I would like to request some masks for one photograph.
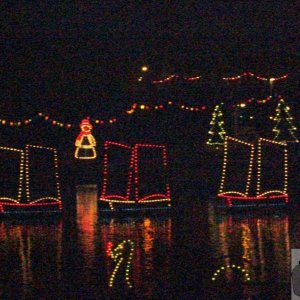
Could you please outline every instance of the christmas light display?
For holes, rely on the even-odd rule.
[[[123,116],[129,116],[135,113],[139,110],[145,112],[166,110],[170,107],[189,112],[196,113],[201,112],[199,113],[209,112],[207,105],[193,106],[185,104],[181,102],[176,103],[176,102],[169,100],[167,103],[154,105],[150,105],[133,103],[130,109],[120,113],[120,117]],[[36,120],[41,120],[48,123],[53,126],[68,130],[77,127],[74,124],[61,122],[56,119],[51,117],[46,113],[40,112],[31,118],[26,117],[22,120],[6,119],[0,119],[0,125],[5,126],[21,128],[29,125],[33,126],[37,126]],[[243,100],[240,100],[238,104],[230,105],[229,108],[240,107],[245,107],[255,103],[260,104],[265,104],[272,100],[272,96],[269,96],[263,99],[259,99],[251,98]],[[118,118],[112,117],[107,120],[96,118],[91,118],[90,122],[97,126],[109,126],[113,125],[118,122]]]
[[[0,147],[0,151],[3,152],[13,153],[19,156],[19,165],[20,165],[19,169],[18,188],[16,192],[16,194],[14,198],[5,196],[1,196],[0,198],[0,202],[2,201],[6,201],[10,202],[19,203],[21,202],[22,194],[22,190],[24,174],[24,151],[20,149],[13,148],[7,147]],[[2,166],[3,168],[3,163]]]
[[[47,212],[59,212],[62,208],[58,170],[58,162],[57,153],[56,149],[52,148],[32,145],[25,145],[25,156],[23,150],[13,148],[5,147],[0,147],[0,151],[15,152],[20,154],[18,181],[19,181],[19,185],[16,198],[4,197],[0,197],[0,213],[10,214],[14,213]],[[30,192],[31,188],[30,181],[30,175],[31,171],[30,162],[30,149],[37,149],[42,150],[47,152],[52,151],[55,182],[55,195],[46,196],[36,199],[32,199]],[[22,189],[24,185],[23,180],[25,178],[25,196]],[[25,170],[25,177],[24,175],[24,168]],[[14,174],[9,174],[12,176]]]
[[[275,81],[286,79],[288,76],[289,75],[284,75],[276,78],[272,77],[269,78],[255,75],[254,73],[248,72],[247,72],[242,73],[242,74],[230,77],[223,77],[222,79],[225,81],[235,81],[239,80],[243,77],[252,77],[258,80],[263,81],[269,81],[271,83]]]
[[[270,83],[272,83],[276,81],[283,80],[287,79],[288,75],[283,75],[279,77],[266,77],[255,75],[254,73],[250,72],[244,72],[244,73],[230,77],[222,77],[222,80],[227,81],[235,81],[239,80],[244,77],[244,78],[248,78],[249,77],[254,78],[260,81],[266,81]],[[182,78],[182,79],[186,81],[191,81],[198,80],[202,77],[200,76],[188,77],[184,77],[174,74],[173,74],[161,79],[153,80],[152,83],[155,84],[162,84],[167,83],[176,79]]]
[[[186,81],[193,81],[198,80],[202,77],[200,76],[188,77],[181,77],[178,75],[172,74],[174,75],[170,75],[163,79],[157,80],[153,80],[152,83],[155,84],[161,84],[166,83],[170,81],[175,79],[182,78]]]
[[[280,194],[287,195],[288,183],[288,155],[287,144],[284,142],[277,142],[262,138],[261,137],[258,141],[258,151],[257,172],[257,185],[256,194],[259,196],[263,196],[272,193],[276,193]],[[267,191],[262,192],[261,190],[261,186],[262,164],[262,144],[265,143],[276,145],[281,148],[284,152],[284,160],[283,164],[284,172],[284,176],[282,189]]]
[[[36,203],[46,201],[52,201],[61,203],[61,190],[59,181],[58,166],[58,161],[57,150],[54,148],[40,146],[32,145],[26,145],[25,148],[25,182],[26,194],[27,202],[34,203]],[[30,174],[32,171],[30,167],[30,162],[33,158],[30,159],[30,156],[34,156],[34,151],[31,155],[30,152],[36,150],[42,151],[46,154],[47,152],[50,153],[53,163],[54,175],[53,173],[55,180],[55,195],[50,197],[51,196],[44,197],[37,199],[33,200],[30,192],[31,188],[30,181]]]
[[[117,208],[122,209],[144,209],[148,208],[153,209],[155,208],[147,206],[146,204],[158,204],[157,208],[165,208],[167,203],[167,207],[171,206],[170,184],[167,181],[165,185],[165,191],[162,193],[154,193],[141,197],[139,193],[139,186],[140,182],[139,175],[139,150],[143,148],[154,149],[160,149],[162,153],[163,163],[163,168],[166,174],[167,164],[167,154],[165,145],[143,144],[136,144],[133,148],[127,145],[109,141],[106,141],[104,145],[104,172],[103,187],[100,202],[106,202],[109,206],[109,210],[113,211]],[[109,160],[108,149],[112,146],[127,149],[131,152],[130,157],[130,162],[128,168],[126,195],[108,194],[107,188],[108,184],[108,179],[113,180],[109,173],[109,166],[108,164]]]
[[[219,278],[222,273],[224,273],[229,270],[235,270],[241,272],[241,273],[243,276],[243,277],[244,282],[248,282],[251,280],[250,275],[247,271],[247,270],[242,267],[238,265],[232,264],[233,265],[229,265],[223,266],[216,270],[211,278],[211,281],[215,281]]]
[[[275,136],[273,140],[280,141],[290,141],[299,142],[298,138],[296,137],[295,132],[297,129],[295,125],[293,123],[293,119],[289,113],[290,107],[285,103],[284,99],[280,98],[276,110],[276,114],[274,118],[273,119],[276,123],[274,128],[273,129],[274,133],[275,131]]]
[[[285,205],[288,201],[287,185],[288,179],[288,159],[287,144],[283,142],[282,143],[276,142],[262,138],[258,139],[257,164],[256,193],[252,196],[248,196],[250,191],[254,156],[254,145],[228,136],[226,135],[224,147],[224,157],[223,164],[220,187],[218,197],[225,199],[225,203],[217,204],[219,206],[233,207],[235,202],[240,203],[236,206],[257,206],[257,204],[264,205]],[[249,162],[245,188],[245,191],[235,191],[237,190],[224,191],[229,158],[228,155],[228,145],[230,141],[250,148]],[[282,167],[284,175],[282,188],[268,190],[261,192],[261,185],[262,163],[263,156],[262,151],[262,143],[266,143],[272,146],[276,146],[283,150],[283,154],[284,158]],[[236,172],[239,172],[239,168],[236,168]],[[246,200],[245,204],[240,202]],[[263,201],[263,203],[259,202]]]
[[[212,115],[212,118],[210,124],[209,136],[210,136],[207,142],[208,145],[222,145],[224,144],[224,140],[226,133],[223,126],[224,122],[223,119],[223,115],[219,105],[216,105],[216,106]]]
[[[113,271],[109,281],[109,287],[113,287],[117,273],[121,273],[120,269],[123,265],[124,266],[125,272],[125,281],[128,287],[132,289],[132,284],[131,284],[129,275],[134,248],[134,243],[130,240],[125,240],[118,245],[118,246],[113,249],[111,249],[111,244],[110,247],[110,251],[109,249],[108,254],[116,263],[116,265]]]
[[[41,112],[39,112],[38,115],[38,117],[43,119],[48,122],[49,122],[54,126],[62,127],[63,128],[70,129],[72,126],[72,124],[68,123],[67,124],[60,122],[55,119],[50,118],[49,115]]]
[[[139,156],[138,151],[143,148],[157,148],[161,149],[163,158],[163,166],[165,170],[167,167],[167,158],[166,147],[162,145],[144,144],[136,144],[133,149],[134,174],[135,174],[134,182],[135,186],[135,200],[138,202],[155,202],[166,201],[170,201],[171,196],[170,195],[170,188],[169,183],[166,183],[165,189],[165,193],[156,193],[151,195],[145,196],[141,198],[139,194],[139,170],[138,166]]]
[[[79,135],[77,136],[75,144],[76,148],[75,153],[75,158],[80,159],[95,159],[96,157],[96,153],[95,146],[96,148],[96,143],[95,139],[91,133],[91,131],[93,127],[90,122],[88,117],[87,119],[83,119],[80,125],[81,131]]]

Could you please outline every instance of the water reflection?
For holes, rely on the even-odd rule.
[[[38,289],[40,295],[47,289],[49,294],[55,290],[55,286],[61,279],[61,222],[45,221],[36,223],[27,219],[21,223],[11,222],[2,222],[0,228],[0,271],[4,278],[5,282],[1,281],[1,288],[2,298],[15,298],[10,295],[20,295],[32,297]]]
[[[170,269],[171,265],[169,252],[171,244],[171,217],[145,217],[143,218],[134,218],[112,219],[103,220],[101,226],[101,233],[103,245],[106,245],[105,252],[107,252],[107,248],[120,243],[124,240],[130,239],[134,244],[134,248],[132,260],[132,265],[130,273],[132,274],[131,279],[135,295],[144,295],[148,297],[152,296],[163,287],[163,288],[170,291],[170,282],[168,279],[170,275]],[[107,282],[109,282],[115,267],[111,259],[106,259],[105,263],[106,267],[106,274]],[[126,289],[126,286],[121,287]]]
[[[78,231],[78,239],[79,245],[83,254],[85,269],[88,270],[92,269],[93,262],[95,259],[95,236],[97,221],[97,186],[78,186],[76,196],[76,220]]]
[[[131,294],[140,295],[147,295],[151,297],[159,285],[160,289],[163,285],[168,291],[170,282],[164,280],[170,276],[170,256],[165,254],[169,253],[171,245],[171,218],[167,216],[155,217],[138,217],[106,218],[102,216],[98,216],[97,207],[97,190],[94,188],[82,187],[77,189],[76,204],[77,211],[76,218],[76,222],[78,229],[78,243],[80,248],[80,252],[83,256],[84,271],[86,278],[90,278],[94,275],[87,270],[93,271],[97,260],[101,261],[101,272],[105,272],[106,276],[106,287],[111,288],[114,296],[121,293],[132,286]],[[130,270],[130,285],[126,278],[127,265],[131,245],[135,245],[132,251],[132,260]],[[120,257],[127,261],[120,262]],[[123,247],[122,252],[120,248]]]
[[[112,257],[112,258],[116,263],[116,265],[113,271],[109,281],[109,287],[113,287],[115,280],[117,275],[123,271],[124,275],[124,279],[126,283],[129,288],[132,288],[132,286],[129,275],[134,248],[134,243],[130,240],[125,240],[113,249],[109,251],[108,252],[108,256]]]
[[[274,213],[267,215],[257,212],[246,214],[218,214],[211,206],[187,207],[170,216],[141,216],[106,218],[97,211],[97,189],[84,187],[79,189],[62,220],[44,220],[0,221],[0,228],[0,279],[0,299],[14,299],[18,298],[33,299],[166,299],[196,299],[201,292],[204,299],[247,299],[255,295],[260,299],[269,299],[270,295],[278,293],[282,298],[288,294],[290,275],[290,247],[300,245],[299,229],[300,219],[296,214]],[[292,241],[288,234],[292,226]]]
[[[289,216],[285,213],[274,212],[271,214],[263,214],[258,212],[254,212],[246,214],[216,214],[211,207],[209,211],[210,235],[215,259],[222,265],[240,264],[245,270],[251,274],[251,281],[259,285],[268,284],[272,284],[273,288],[277,284],[288,284],[290,278],[289,274],[290,266],[290,250],[289,223]],[[231,269],[225,267],[225,276],[227,281],[233,281]]]

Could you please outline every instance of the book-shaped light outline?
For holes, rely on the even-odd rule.
[[[20,153],[20,165],[19,182],[17,199],[10,198],[8,197],[0,197],[0,201],[10,201],[18,204],[21,202],[22,194],[23,179],[24,165],[24,151],[20,149],[1,146],[0,145],[0,150],[4,150],[16,152]]]
[[[258,138],[258,156],[256,186],[256,196],[248,196],[251,180],[253,164],[254,152],[254,145],[231,137],[226,136],[225,140],[224,149],[224,156],[221,181],[219,192],[217,196],[226,198],[229,202],[228,205],[232,206],[231,199],[241,200],[245,199],[250,200],[262,200],[268,198],[284,198],[284,202],[288,204],[288,195],[287,191],[288,181],[288,159],[287,144],[284,142],[278,142],[270,140],[263,138]],[[261,150],[261,146],[262,142],[267,142],[280,145],[285,147],[284,154],[284,190],[271,190],[260,193],[261,166],[261,156],[262,158]],[[223,192],[226,175],[227,162],[228,158],[228,141],[230,140],[250,146],[251,146],[250,160],[249,165],[247,180],[246,189],[245,193],[235,191],[231,191]]]
[[[27,203],[32,204],[34,204],[43,201],[49,200],[59,202],[61,202],[61,195],[59,179],[58,170],[58,162],[57,151],[55,148],[40,146],[33,145],[27,144],[25,147],[25,186]],[[57,195],[55,199],[55,197],[43,197],[32,201],[30,197],[30,178],[29,157],[29,148],[33,148],[47,150],[53,152],[54,161],[54,165],[56,182],[56,191]]]
[[[279,142],[263,138],[259,138],[258,143],[258,154],[257,175],[257,186],[256,191],[257,197],[261,197],[269,194],[273,194],[286,195],[287,197],[288,177],[288,153],[287,146],[286,142]],[[271,190],[261,193],[261,179],[262,159],[262,142],[269,143],[277,145],[284,147],[284,175],[283,190]]]
[[[132,147],[128,145],[110,141],[105,141],[104,146],[104,169],[103,186],[102,193],[100,199],[101,200],[103,201],[127,203],[135,203],[135,201],[131,200],[130,199],[130,195],[132,183],[133,161],[134,160],[133,153],[133,149]],[[115,146],[127,149],[130,149],[131,155],[130,159],[130,163],[128,172],[127,183],[126,196],[114,195],[106,195],[107,191],[108,171],[108,150],[109,146]]]
[[[139,181],[138,160],[138,149],[141,148],[158,148],[162,149],[163,155],[163,166],[166,172],[167,164],[167,157],[166,146],[162,145],[144,144],[136,144],[133,149],[134,163],[135,185],[135,200],[140,203],[143,202],[154,202],[169,201],[171,200],[170,193],[170,187],[168,181],[166,184],[166,190],[165,194],[158,193],[154,194],[151,194],[140,199],[139,196]],[[161,197],[158,200],[157,197]]]
[[[233,194],[238,195],[243,197],[247,197],[248,195],[251,182],[253,165],[254,155],[254,145],[232,137],[227,136],[225,137],[224,150],[224,155],[222,171],[220,189],[219,187],[219,192],[218,196],[230,194]],[[228,144],[230,140],[247,146],[251,149],[250,151],[249,164],[247,177],[245,191],[244,193],[236,191],[231,191],[223,192],[224,188],[224,184],[226,176],[226,173],[228,161]]]
[[[137,203],[158,202],[171,201],[170,191],[170,187],[169,183],[166,183],[166,194],[152,194],[145,197],[139,200],[139,193],[138,186],[139,182],[138,171],[138,148],[144,147],[151,148],[161,148],[163,152],[163,166],[167,169],[167,157],[166,146],[162,145],[146,144],[137,144],[133,147],[128,145],[110,141],[106,141],[104,144],[104,148],[105,152],[104,157],[104,173],[103,186],[102,193],[99,200],[113,203],[111,202],[126,203]],[[126,196],[114,195],[106,195],[107,190],[108,170],[108,149],[109,145],[111,145],[126,148],[131,150],[131,156],[129,169],[128,173],[127,190]],[[133,177],[134,175],[134,200],[131,200],[130,198],[132,190]],[[159,197],[159,199],[156,198]]]

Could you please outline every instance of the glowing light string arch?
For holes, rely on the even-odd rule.
[[[219,278],[221,274],[227,270],[236,270],[242,273],[244,281],[244,282],[248,282],[251,280],[249,272],[241,266],[240,265],[232,264],[230,265],[222,266],[216,270],[211,278],[211,281],[215,281]]]

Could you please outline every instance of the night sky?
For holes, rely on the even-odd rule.
[[[150,67],[149,78],[159,78],[175,72],[179,74],[196,75],[200,74],[209,79],[239,74],[244,71],[251,71],[263,76],[279,76],[287,73],[297,77],[299,64],[299,10],[300,6],[287,1],[225,1],[213,1],[183,1],[179,4],[174,1],[145,1],[141,4],[121,1],[98,1],[98,3],[45,1],[32,3],[1,4],[1,111],[6,116],[21,116],[40,109],[54,113],[64,118],[75,119],[94,112],[101,113],[111,113],[122,109],[132,103],[137,79],[140,75],[140,68],[144,63]]]

